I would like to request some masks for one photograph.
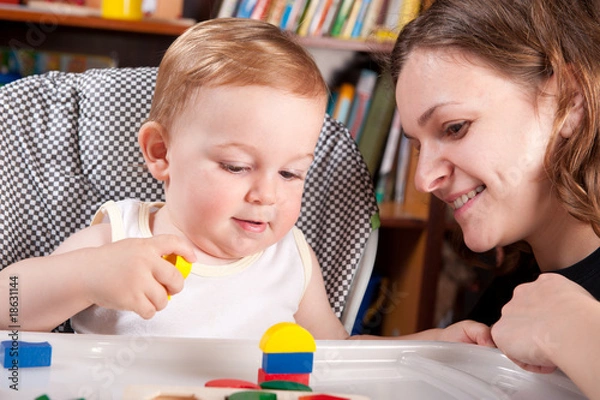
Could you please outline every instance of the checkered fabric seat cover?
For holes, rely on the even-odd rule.
[[[138,148],[136,133],[149,112],[157,68],[141,67],[90,70],[83,73],[52,72],[22,79],[0,89],[0,248],[0,269],[24,258],[47,255],[72,233],[88,225],[94,213],[104,201],[132,198],[157,202],[163,198],[162,185],[151,176],[143,166],[143,158]],[[303,231],[319,259],[331,305],[337,316],[341,316],[360,258],[372,229],[372,220],[378,212],[370,176],[361,156],[346,128],[327,116],[316,150],[316,158],[307,177],[300,218],[297,224]]]

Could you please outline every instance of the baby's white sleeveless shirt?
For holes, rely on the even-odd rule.
[[[194,264],[181,292],[172,296],[166,308],[156,313],[152,319],[145,320],[133,312],[112,310],[92,305],[71,318],[71,324],[76,333],[117,334],[154,336],[173,336],[186,337],[259,339],[269,327],[278,322],[294,322],[294,317],[311,275],[311,259],[308,245],[301,231],[294,227],[282,240],[260,253],[249,256],[230,264],[217,266]],[[143,238],[152,236],[149,226],[149,215],[161,207],[163,203],[146,203],[133,200],[125,200],[118,202],[108,202],[101,207],[92,224],[110,221],[114,241],[124,238]]]

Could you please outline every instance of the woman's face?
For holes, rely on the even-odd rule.
[[[456,51],[419,49],[412,52],[398,78],[396,98],[403,130],[420,153],[415,181],[418,190],[432,193],[445,202],[454,210],[454,217],[461,226],[466,244],[473,251],[486,251],[494,247],[530,239],[547,228],[545,224],[556,210],[557,202],[552,199],[550,184],[543,170],[543,160],[552,128],[555,107],[554,96],[542,96],[538,101],[532,92],[503,77],[475,59],[465,57]]]

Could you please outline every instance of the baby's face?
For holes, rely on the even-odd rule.
[[[326,99],[306,99],[270,88],[254,86],[246,87],[232,87],[201,88],[197,96],[177,118],[169,134],[171,139],[168,146],[169,176],[166,185],[166,206],[171,223],[194,243],[203,254],[220,259],[234,259],[253,254],[277,242],[293,227],[299,215],[304,181],[313,157],[314,149],[323,123]]]

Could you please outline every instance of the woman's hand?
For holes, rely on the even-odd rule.
[[[597,302],[594,298],[580,286],[559,274],[546,273],[539,276],[537,280],[531,283],[522,284],[515,289],[513,299],[503,307],[501,319],[492,327],[492,336],[499,349],[518,365],[529,371],[544,373],[549,373],[556,369],[556,355],[565,349],[561,348],[565,342],[578,334],[572,331],[577,321],[585,321],[587,317],[582,313],[584,304],[590,301]]]

